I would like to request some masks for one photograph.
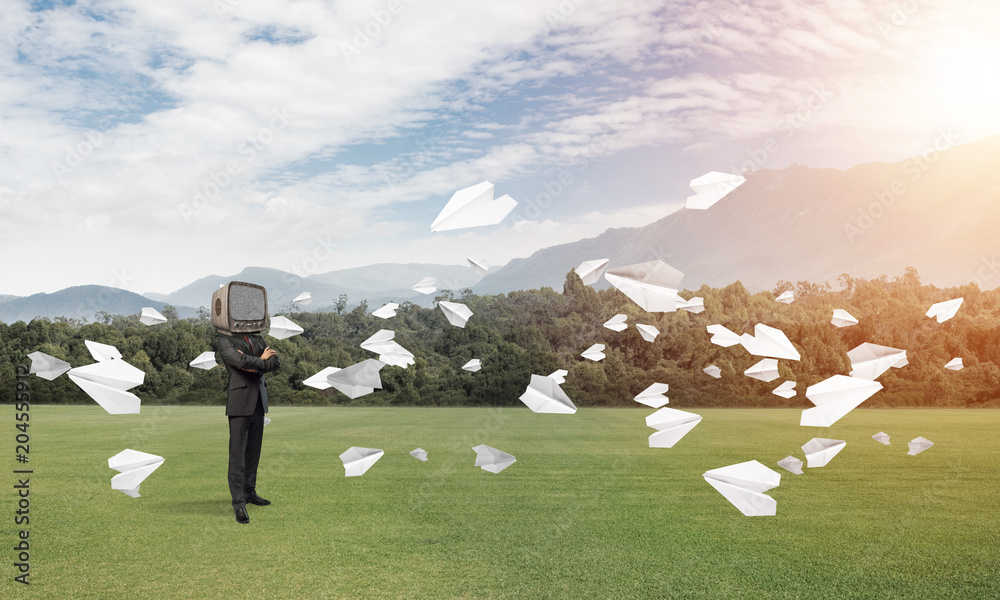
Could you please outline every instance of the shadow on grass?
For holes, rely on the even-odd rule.
[[[217,499],[208,499],[190,500],[171,502],[164,502],[160,503],[159,508],[168,513],[196,516],[216,516],[225,515],[232,516],[233,510],[229,498],[221,498]]]

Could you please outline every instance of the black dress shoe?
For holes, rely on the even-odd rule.
[[[236,521],[241,524],[248,524],[250,520],[247,512],[245,507],[234,507]]]
[[[252,504],[260,506],[266,506],[271,504],[271,502],[261,497],[255,493],[252,493],[247,496],[246,501]]]

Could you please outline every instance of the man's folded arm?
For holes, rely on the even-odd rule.
[[[260,370],[264,368],[264,362],[258,357],[252,356],[242,353],[236,348],[232,338],[228,336],[219,335],[219,355],[224,363],[235,368],[244,370],[251,369],[255,369]]]

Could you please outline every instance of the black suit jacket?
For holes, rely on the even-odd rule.
[[[253,414],[258,400],[262,394],[266,395],[266,379],[264,374],[280,368],[280,361],[277,354],[265,361],[259,358],[267,345],[262,336],[255,334],[228,335],[220,333],[218,341],[218,352],[229,373],[228,393],[226,414],[230,416],[248,416]],[[243,369],[256,369],[257,373],[249,372]],[[253,343],[252,350],[247,338]]]

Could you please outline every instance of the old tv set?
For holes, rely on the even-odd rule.
[[[266,288],[259,285],[244,282],[232,281],[215,291],[212,296],[211,321],[213,326],[221,333],[234,334],[259,332],[269,327],[269,320]]]

